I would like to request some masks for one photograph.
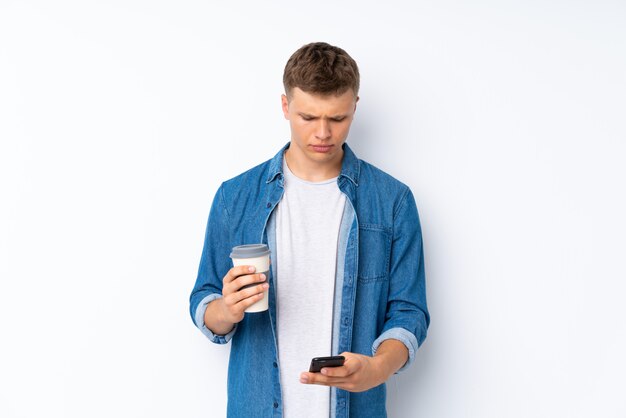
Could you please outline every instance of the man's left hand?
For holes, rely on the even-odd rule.
[[[387,339],[380,344],[374,357],[348,352],[341,353],[346,359],[342,367],[322,368],[320,373],[303,372],[300,376],[300,382],[306,384],[314,384],[332,386],[352,392],[362,392],[382,384],[405,364],[408,358],[408,351],[405,345],[397,339]]]
[[[339,367],[330,367],[322,368],[321,373],[303,372],[300,377],[300,383],[313,384],[332,386],[352,392],[361,392],[367,390],[384,383],[393,372],[389,372],[384,366],[382,358],[372,357],[354,353],[345,352],[340,354],[345,357],[344,365]]]

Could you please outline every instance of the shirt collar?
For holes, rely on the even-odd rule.
[[[339,177],[345,177],[351,181],[358,187],[360,168],[359,160],[348,145],[345,142],[342,146],[344,153],[342,163],[342,168]],[[289,147],[290,143],[287,143],[270,161],[268,176],[266,183],[269,183],[275,180],[279,175],[283,177],[283,172],[282,168],[284,155],[284,151]]]

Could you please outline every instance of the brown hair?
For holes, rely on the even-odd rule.
[[[308,93],[327,95],[331,94],[340,95],[351,89],[357,97],[358,93],[360,80],[358,67],[355,61],[341,48],[322,42],[317,42],[305,45],[298,49],[289,59],[284,69],[283,80],[286,95],[290,96],[292,89],[297,87]]]

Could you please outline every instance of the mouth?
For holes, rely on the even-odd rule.
[[[310,145],[311,148],[316,152],[326,153],[330,151],[334,145]]]

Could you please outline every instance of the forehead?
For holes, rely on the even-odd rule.
[[[356,101],[356,97],[351,89],[339,95],[323,95],[308,93],[296,87],[292,90],[289,102],[293,110],[304,113],[315,114],[341,114],[350,112],[354,107]]]

